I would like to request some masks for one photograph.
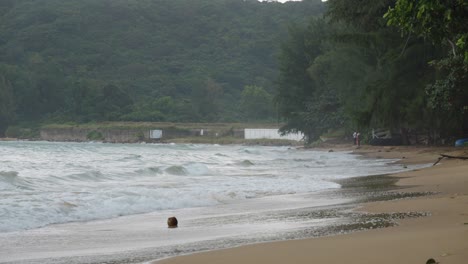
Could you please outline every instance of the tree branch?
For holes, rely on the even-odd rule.
[[[455,57],[456,55],[456,46],[455,45],[451,40],[447,39],[450,44],[452,48],[452,52]]]
[[[399,56],[399,57],[403,56],[404,53],[407,47],[409,40],[411,36],[411,32],[409,33],[404,46]]]
[[[464,156],[455,156],[443,154],[441,154],[439,155],[445,158],[452,158],[457,159],[468,160],[468,157]]]

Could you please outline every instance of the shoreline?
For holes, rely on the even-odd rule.
[[[280,147],[283,146],[300,148],[303,146],[303,142],[284,139],[248,139],[229,137],[194,137],[190,138],[177,138],[154,141],[119,142],[98,140],[57,140],[35,139],[6,138],[0,138],[0,142],[39,142],[62,143],[91,143],[114,144],[181,144],[222,145],[258,146],[276,146]]]
[[[373,214],[364,215],[350,211],[364,200],[378,201],[411,196],[415,194],[387,193],[394,185],[395,181],[389,178],[385,172],[379,174],[376,172],[365,177],[359,176],[343,179],[334,178],[333,182],[340,182],[342,189],[336,183],[328,190],[298,194],[287,194],[279,196],[271,196],[211,207],[204,207],[185,210],[171,210],[163,212],[124,216],[110,219],[49,225],[42,228],[2,235],[0,239],[2,260],[8,263],[15,263],[21,260],[30,263],[140,263],[171,256],[224,248],[231,248],[242,245],[324,236],[384,226],[392,226],[401,217],[418,217],[423,215],[407,214]],[[343,172],[353,165],[365,167],[375,162],[384,167],[396,160],[381,161],[350,155],[351,151],[345,151],[343,160],[346,165]],[[182,224],[178,229],[168,232],[166,223],[167,217],[173,215],[177,216]],[[306,149],[292,152],[300,162],[316,162],[316,158],[309,160],[304,158],[310,154]],[[321,150],[312,156],[322,159],[336,154]],[[404,167],[396,163],[391,171],[399,171]],[[313,169],[304,172],[310,175]],[[59,241],[67,241],[65,245]],[[339,168],[341,163],[335,163]]]
[[[424,263],[431,257],[442,263],[465,264],[468,257],[468,160],[444,159],[437,166],[389,175],[397,179],[395,191],[402,192],[431,192],[435,195],[415,197],[416,198],[362,203],[356,211],[366,213],[423,212],[429,212],[431,216],[405,219],[399,220],[397,226],[331,236],[247,245],[234,248],[204,252],[154,261],[153,264],[190,263],[283,263],[309,263],[313,262],[324,263]],[[468,156],[468,148],[439,147],[388,147],[362,146],[358,149],[345,145],[324,147],[319,149],[346,150],[353,150],[353,153],[369,158],[398,158],[401,164],[411,164],[434,163],[441,153],[447,153]]]
[[[41,243],[43,249],[31,242],[31,247],[17,250],[18,259],[31,259],[31,263],[42,260],[58,263],[100,263],[104,262],[117,263],[206,263],[219,262],[236,263],[240,262],[255,263],[310,263],[311,258],[326,263],[342,262],[351,263],[363,263],[362,255],[354,255],[355,262],[346,259],[352,251],[346,252],[347,248],[358,248],[360,253],[370,254],[373,263],[386,263],[381,257],[392,260],[393,256],[384,256],[389,252],[399,252],[402,248],[394,247],[385,240],[397,241],[400,237],[407,241],[415,238],[405,236],[418,229],[422,240],[407,244],[404,248],[422,244],[437,253],[437,245],[426,244],[424,237],[435,236],[434,241],[443,241],[444,247],[455,238],[454,250],[444,250],[430,257],[446,257],[457,258],[460,254],[458,243],[463,247],[461,252],[465,252],[468,230],[458,228],[468,226],[468,202],[466,196],[468,163],[461,160],[444,160],[435,167],[411,166],[424,163],[430,165],[437,161],[440,153],[468,156],[468,148],[400,147],[383,147],[363,146],[357,148],[349,144],[310,149],[318,152],[342,152],[360,155],[353,158],[353,163],[346,163],[346,170],[355,165],[371,162],[373,158],[387,159],[398,168],[413,170],[391,175],[383,174],[356,177],[336,180],[342,187],[323,195],[340,199],[356,198],[340,204],[341,212],[337,208],[325,209],[313,209],[312,203],[318,203],[322,195],[306,197],[309,201],[295,197],[270,201],[274,215],[262,216],[267,224],[273,220],[281,227],[286,219],[301,218],[305,225],[301,228],[292,232],[276,232],[274,239],[263,236],[241,237],[237,239],[209,240],[205,243],[186,243],[192,229],[201,234],[193,234],[194,238],[216,231],[212,221],[200,220],[198,214],[192,219],[186,215],[175,214],[189,223],[176,231],[180,234],[176,241],[165,232],[168,226],[155,224],[165,222],[164,215],[156,214],[139,215],[99,221],[55,225],[34,231],[3,236],[6,248],[3,252],[9,254],[8,245],[14,246],[32,235],[47,243]],[[94,244],[99,250],[78,251],[68,255],[68,249],[54,243],[58,237],[58,232],[64,234],[72,249],[81,249],[81,238],[90,242],[96,240]],[[255,213],[246,217],[235,216],[234,220],[239,219],[235,233],[245,229],[258,230],[250,219],[259,220]],[[327,228],[318,229],[305,223],[322,217],[339,220]],[[99,236],[89,236],[85,233],[94,230],[105,233],[106,238],[113,237],[115,241],[102,243]],[[407,223],[416,223],[415,227],[411,227],[396,237],[393,233]],[[298,206],[299,200],[303,202],[299,207],[281,211],[278,201],[283,202],[285,206]],[[456,231],[444,229],[446,224],[452,226],[452,219],[458,219]],[[275,258],[265,260],[265,252],[272,251]],[[300,157],[305,156],[307,149],[302,149],[297,153]],[[220,217],[220,221],[233,221],[233,217]],[[224,252],[238,252],[227,257]],[[52,255],[45,258],[44,249]],[[241,205],[240,212],[245,213],[245,206]],[[437,217],[437,223],[432,223],[433,217]],[[362,238],[369,233],[371,238]],[[398,263],[407,263],[401,258]],[[433,229],[441,232],[427,232]],[[77,228],[83,230],[75,234]],[[323,243],[329,248],[321,248]],[[211,259],[218,254],[219,259]],[[450,216],[449,220],[445,219],[446,214]],[[171,257],[179,254],[183,257]],[[460,239],[459,234],[466,234]],[[139,240],[134,245],[130,242]],[[225,241],[224,246],[218,243]],[[167,241],[174,244],[168,246]]]

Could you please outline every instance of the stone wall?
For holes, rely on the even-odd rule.
[[[65,128],[42,128],[40,132],[40,136],[42,140],[51,141],[64,141],[83,142],[93,140],[114,143],[134,143],[144,141],[156,141],[149,138],[150,129],[112,129],[100,128],[94,129],[90,128],[70,127]],[[174,127],[169,127],[167,128],[153,128],[163,130],[162,140],[175,139],[173,138],[196,137],[227,137],[225,136],[240,138],[244,138],[244,130],[242,129],[219,130],[209,129],[203,129],[203,135],[200,135],[202,129],[182,129]],[[91,133],[98,134],[102,137],[98,139],[93,139],[89,137]]]
[[[105,142],[119,143],[132,143],[142,141],[149,138],[149,130],[129,129],[99,129],[83,128],[73,127],[71,128],[45,128],[41,129],[40,134],[42,140],[53,141],[73,141],[80,142],[93,140],[88,137],[90,133],[95,132],[99,133],[103,137],[100,139],[95,140],[101,140]]]

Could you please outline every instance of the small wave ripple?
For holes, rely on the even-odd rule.
[[[169,174],[173,175],[184,176],[202,176],[213,175],[213,172],[207,165],[199,163],[187,163],[189,164],[181,165],[175,165],[167,167],[164,171]]]
[[[31,190],[32,188],[32,184],[27,180],[19,176],[18,172],[16,171],[0,171],[0,190],[5,190],[20,189]]]
[[[236,165],[246,167],[252,166],[255,165],[252,161],[248,160],[242,160],[244,161],[239,161],[234,164]]]

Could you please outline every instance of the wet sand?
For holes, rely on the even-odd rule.
[[[433,193],[430,195],[386,201],[378,201],[362,203],[359,212],[376,213],[397,213],[420,212],[426,213],[426,217],[406,218],[397,221],[399,225],[347,234],[308,239],[275,242],[243,246],[224,250],[212,251],[162,260],[157,263],[264,263],[274,264],[279,263],[380,263],[425,263],[431,257],[443,264],[468,264],[468,160],[444,159],[437,165],[433,167],[392,175],[397,181],[395,189],[398,193],[405,192]],[[373,158],[399,158],[403,164],[435,163],[440,153],[464,156],[468,156],[468,149],[409,147],[362,147],[354,152]],[[349,146],[334,146],[333,150],[347,150]]]
[[[249,200],[236,204],[228,204],[211,207],[175,210],[147,214],[126,216],[112,219],[51,225],[43,228],[7,233],[0,233],[0,263],[62,263],[73,264],[110,263],[114,264],[129,263],[140,263],[175,256],[210,250],[236,247],[241,245],[315,237],[329,236],[334,234],[354,232],[360,230],[394,226],[399,219],[427,216],[424,212],[417,212],[364,214],[352,211],[362,201],[380,201],[427,195],[427,192],[387,192],[395,187],[396,180],[385,175],[372,176],[341,179],[342,188],[320,192],[266,197]],[[165,223],[168,215],[177,215],[182,224],[176,229],[168,229]]]

